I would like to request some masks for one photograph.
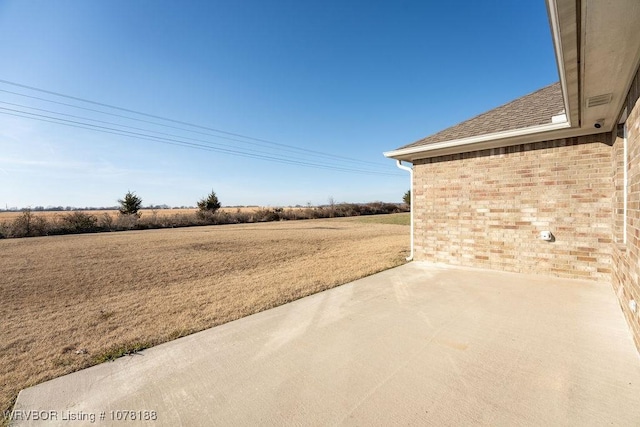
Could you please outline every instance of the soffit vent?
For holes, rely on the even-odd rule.
[[[608,94],[604,94],[591,97],[587,99],[587,107],[589,108],[607,104],[611,102],[612,96],[611,92]]]

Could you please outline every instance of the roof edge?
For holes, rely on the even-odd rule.
[[[411,161],[415,159],[479,149],[480,145],[493,148],[548,139],[555,139],[592,134],[592,130],[587,131],[580,128],[579,112],[577,70],[574,66],[578,59],[578,53],[577,39],[567,36],[575,32],[577,11],[575,4],[563,5],[562,10],[559,9],[558,0],[546,0],[547,11],[554,48],[558,73],[565,111],[566,121],[480,135],[472,137],[446,141],[384,152],[385,157],[398,160]]]
[[[422,146],[413,147],[385,152],[383,153],[385,157],[399,160],[412,161],[418,158],[430,157],[442,155],[445,150],[449,152],[463,146],[473,145],[488,142],[493,142],[496,147],[510,145],[516,143],[528,142],[526,137],[534,137],[543,134],[545,135],[544,139],[555,139],[565,137],[565,135],[559,135],[554,138],[554,132],[569,130],[573,129],[568,121],[558,123],[546,124],[537,126],[487,134],[472,137],[434,143]]]

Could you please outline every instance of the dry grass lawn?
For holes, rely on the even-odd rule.
[[[0,316],[2,323],[0,334],[0,411],[10,409],[19,390],[41,382],[141,348],[167,341],[285,303],[403,263],[408,251],[408,226],[384,223],[398,221],[386,214],[381,223],[364,222],[358,218],[347,218],[185,228],[0,240]],[[408,214],[397,214],[404,219]]]

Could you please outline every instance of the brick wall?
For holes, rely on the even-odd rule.
[[[592,279],[612,283],[637,347],[640,352],[640,308],[633,312],[629,304],[632,299],[640,305],[640,69],[632,84],[625,104],[628,114],[626,122],[628,155],[625,162],[623,131],[621,126],[612,133],[526,144],[499,149],[485,150],[414,161],[415,259],[525,273],[547,274],[562,277]],[[623,176],[625,167],[628,175],[626,229],[625,239],[624,190]],[[539,239],[539,233],[544,230],[552,231],[556,241],[546,242]]]
[[[640,70],[632,84],[626,102],[628,117],[626,121],[628,151],[627,162],[624,161],[624,156],[622,132],[618,132],[614,137],[614,142],[612,154],[612,173],[614,189],[613,210],[616,242],[612,246],[612,282],[620,303],[623,312],[630,326],[636,345],[640,351],[640,312],[633,313],[630,309],[629,302],[633,300],[640,304],[640,149]],[[624,216],[622,208],[623,193],[624,189],[623,180],[623,169],[626,165],[628,177],[627,198],[628,196],[626,243],[622,240],[623,220]]]
[[[415,259],[518,272],[611,281],[612,212],[612,184],[611,137],[608,133],[584,137],[550,141],[418,160],[414,163]],[[552,231],[556,241],[548,242],[539,239],[539,233],[544,230]]]

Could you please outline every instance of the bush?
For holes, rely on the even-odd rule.
[[[99,225],[101,229],[106,231],[110,231],[114,229],[114,219],[110,214],[105,212],[100,219],[100,221]]]
[[[112,229],[115,231],[130,230],[136,228],[138,222],[139,216],[138,212],[135,214],[122,214],[117,217],[114,224]]]
[[[82,212],[75,211],[65,215],[61,218],[62,228],[66,233],[78,233],[95,232],[99,230],[98,223],[98,219],[96,216]]]
[[[23,210],[22,214],[10,223],[0,223],[0,238],[22,237],[106,231],[117,231],[139,229],[184,227],[202,225],[234,224],[289,220],[309,219],[395,213],[408,211],[407,205],[378,202],[366,204],[356,204],[342,203],[324,207],[309,207],[305,209],[262,208],[252,212],[243,212],[239,209],[233,213],[216,210],[200,210],[195,213],[184,213],[158,216],[156,212],[142,218],[139,212],[132,214],[123,214],[121,210],[119,215],[115,216],[104,212],[99,218],[86,212],[76,211],[58,215],[49,223],[44,217],[33,214],[30,209]],[[141,202],[132,192],[126,193]]]
[[[259,222],[265,222],[276,221],[280,220],[280,212],[267,208],[259,209],[253,213],[253,217],[254,221]]]
[[[199,223],[203,225],[209,225],[217,223],[217,213],[215,210],[201,209],[196,212],[196,215]]]
[[[10,237],[30,237],[47,235],[48,225],[46,219],[42,217],[34,215],[31,210],[27,208],[22,210],[22,214],[11,223]]]

